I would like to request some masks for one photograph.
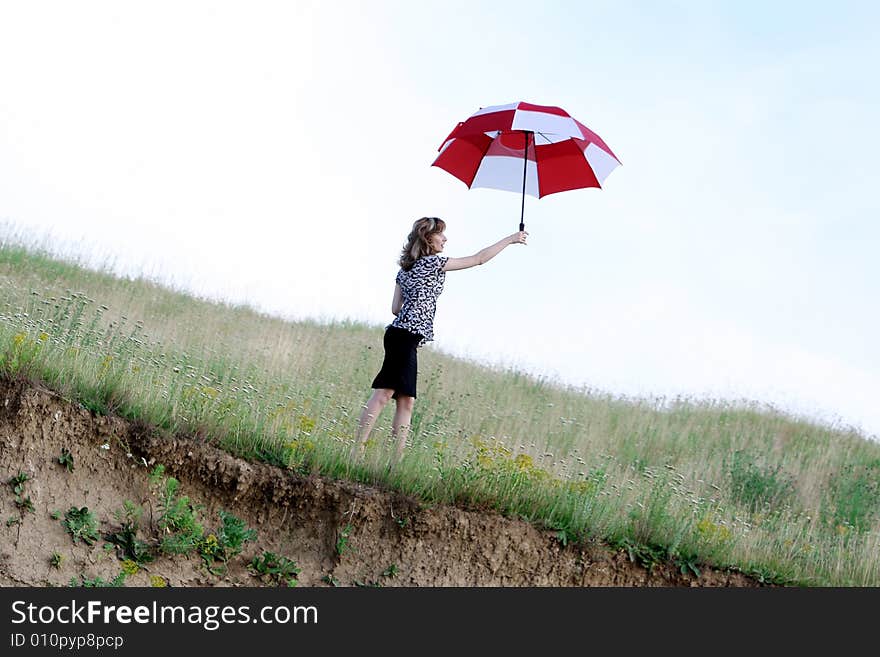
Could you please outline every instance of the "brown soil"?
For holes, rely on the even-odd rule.
[[[327,576],[340,585],[430,586],[759,586],[741,573],[701,568],[701,577],[683,574],[671,564],[652,567],[650,571],[602,545],[562,545],[551,531],[543,531],[526,522],[494,514],[444,506],[428,506],[400,494],[355,483],[302,476],[271,465],[244,461],[212,446],[175,437],[113,417],[100,416],[35,383],[0,380],[0,586],[67,586],[73,577],[112,579],[121,569],[119,558],[101,539],[91,546],[75,542],[52,513],[86,505],[101,522],[101,533],[119,529],[115,514],[127,499],[145,508],[140,538],[156,540],[156,496],[148,486],[148,472],[157,462],[182,483],[180,493],[205,508],[199,516],[207,527],[217,528],[220,508],[238,516],[259,533],[256,541],[248,543],[223,576],[211,575],[198,557],[162,557],[125,581],[128,586],[151,586],[150,576],[161,576],[169,586],[259,586],[264,584],[246,569],[252,557],[265,550],[293,559],[301,569],[298,582],[303,586],[328,586]],[[35,513],[23,511],[16,503],[12,487],[6,483],[20,472],[30,475],[22,494],[31,498]],[[71,473],[57,461],[63,447],[70,451],[75,463]],[[338,555],[339,530],[351,524],[348,548]],[[64,556],[60,568],[49,565],[54,552]],[[395,564],[395,576],[382,573]]]

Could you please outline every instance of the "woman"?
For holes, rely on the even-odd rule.
[[[377,416],[392,398],[396,400],[396,409],[392,425],[392,436],[397,439],[396,460],[403,455],[416,394],[417,366],[417,349],[433,339],[433,320],[435,315],[437,298],[443,290],[446,272],[468,268],[488,262],[510,244],[526,244],[527,231],[519,231],[469,257],[451,258],[441,255],[446,241],[444,220],[432,217],[424,217],[415,221],[401,253],[392,304],[392,312],[396,317],[386,328],[384,339],[385,356],[381,369],[372,384],[374,392],[363,408],[352,453],[353,457],[362,455]]]

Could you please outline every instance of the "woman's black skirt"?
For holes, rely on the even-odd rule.
[[[383,364],[372,384],[373,389],[382,388],[395,390],[392,398],[397,399],[400,395],[416,397],[417,369],[417,348],[422,336],[400,328],[389,326],[385,332],[383,341],[385,353]]]

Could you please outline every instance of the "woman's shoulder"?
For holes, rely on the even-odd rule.
[[[424,255],[415,262],[414,267],[417,266],[425,268],[431,268],[435,267],[439,264],[444,264],[449,258],[438,254]]]

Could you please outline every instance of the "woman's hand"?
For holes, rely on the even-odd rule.
[[[526,239],[529,233],[526,231],[519,231],[509,236],[508,241],[509,244],[526,244]]]

